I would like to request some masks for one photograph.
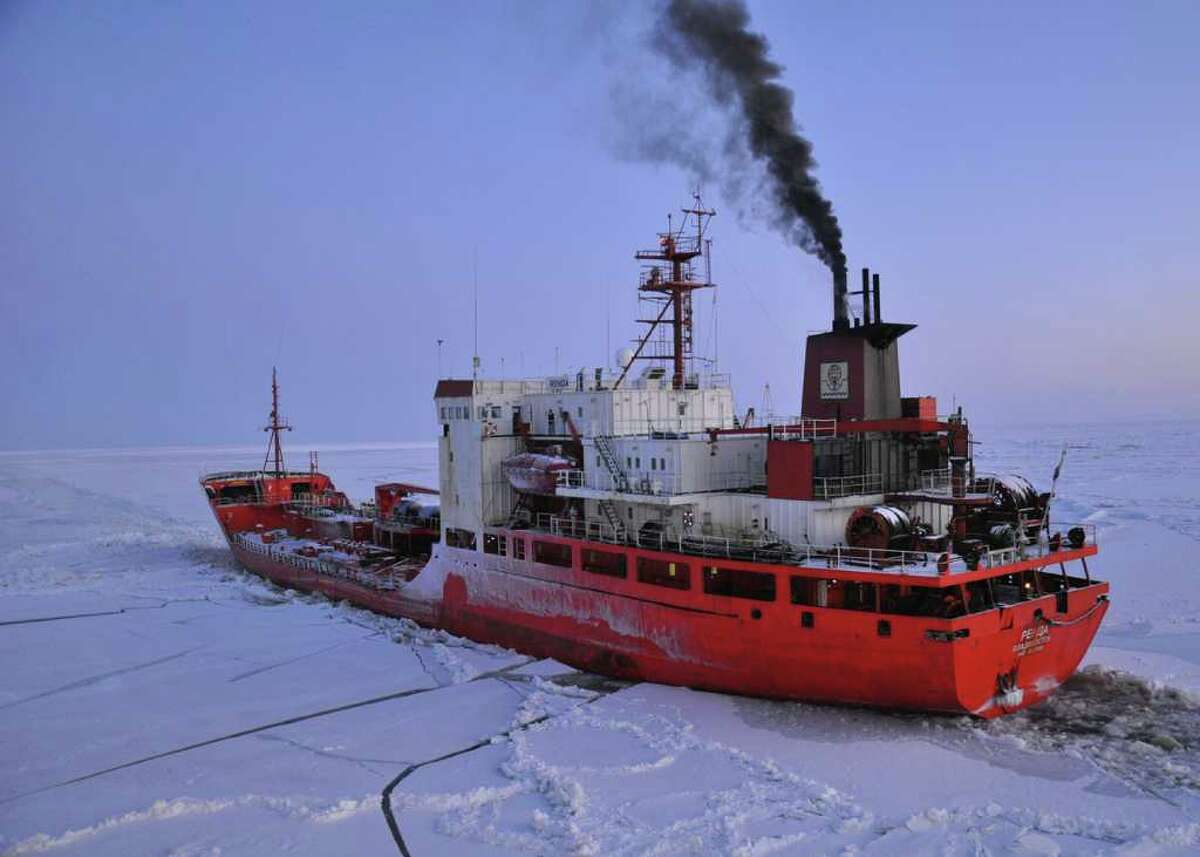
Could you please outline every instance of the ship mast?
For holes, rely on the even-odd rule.
[[[268,463],[273,460],[273,469],[276,476],[281,475],[285,472],[284,459],[280,432],[285,431],[291,431],[292,427],[282,422],[279,412],[279,400],[276,370],[273,366],[272,373],[272,407],[269,418],[270,422],[263,430],[270,433],[266,455],[264,459],[263,470],[268,470]]]
[[[704,231],[708,220],[717,214],[714,210],[705,209],[697,191],[692,208],[681,209],[684,216],[677,232],[672,229],[669,218],[667,231],[659,234],[658,249],[637,251],[634,258],[652,263],[643,267],[639,281],[639,291],[646,302],[659,308],[655,316],[637,320],[649,326],[639,341],[630,362],[623,367],[614,389],[624,380],[635,360],[655,360],[668,361],[672,368],[671,381],[673,389],[683,389],[687,382],[687,372],[692,355],[693,335],[692,294],[697,289],[713,287],[707,276],[693,271],[692,260],[705,254]],[[660,326],[671,329],[669,343],[664,336],[649,353],[645,353],[651,337]],[[685,234],[690,219],[694,226],[694,234]]]

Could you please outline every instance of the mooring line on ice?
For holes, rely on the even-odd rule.
[[[496,677],[536,662],[540,658],[528,658],[518,663],[480,674],[459,684],[441,685],[404,690],[299,715],[197,742],[168,750],[59,782],[0,799],[0,804],[4,804],[59,788],[80,783],[146,763],[253,734],[375,704],[455,687]]]
[[[394,841],[402,857],[412,857],[398,825],[391,803],[391,795],[398,784],[417,771],[425,767],[468,754],[544,722],[585,705],[590,704],[616,691],[632,685],[622,684],[606,690],[597,690],[592,697],[555,715],[546,714],[493,735],[467,746],[421,762],[410,764],[385,786],[381,795],[381,808]]]

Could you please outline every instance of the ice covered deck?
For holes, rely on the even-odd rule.
[[[262,533],[252,532],[236,534],[229,539],[232,547],[265,557],[276,563],[310,573],[346,579],[375,589],[396,590],[411,579],[419,561],[406,561],[381,548],[363,544],[361,551],[354,551],[350,542],[342,540],[331,543],[287,536],[286,531],[276,530]]]

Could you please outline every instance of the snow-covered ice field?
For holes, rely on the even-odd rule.
[[[1072,443],[1054,516],[1101,524],[1101,552],[1092,571],[1113,583],[1112,609],[1084,670],[1044,706],[992,723],[745,699],[652,685],[616,686],[521,656],[270,586],[234,567],[195,482],[200,470],[257,465],[260,450],[199,448],[0,454],[0,855],[402,854],[382,807],[381,794],[411,855],[553,855],[1076,854],[1179,855],[1200,853],[1200,592],[1193,560],[1200,542],[1200,423],[1175,423],[978,430],[980,469],[1021,470],[1044,487],[1064,439]],[[321,464],[351,496],[366,497],[379,480],[436,481],[433,445],[323,446]]]

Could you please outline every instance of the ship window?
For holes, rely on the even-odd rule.
[[[876,611],[876,585],[872,583],[847,582],[843,583],[843,602],[841,606],[845,608],[872,612]]]
[[[506,537],[501,535],[485,533],[484,537],[483,546],[484,553],[503,556],[506,554]]]
[[[1012,604],[1038,597],[1040,593],[1040,583],[1035,570],[1002,575],[991,580],[995,603],[1003,605]]]
[[[491,406],[491,416],[494,420],[500,418],[501,414],[501,406]]]
[[[621,578],[625,578],[627,574],[627,562],[625,554],[591,549],[582,549],[582,567],[589,572]]]
[[[653,458],[650,459],[651,463],[651,469],[652,471],[657,470],[657,459]]]
[[[447,528],[445,542],[447,546],[467,549],[472,550],[476,550],[476,542],[475,533],[469,530],[457,528]]]
[[[791,603],[801,605],[875,612],[876,606],[876,585],[872,583],[864,583],[834,579],[821,579],[793,576],[791,580]]]
[[[933,617],[943,617],[957,609],[956,615],[961,614],[962,600],[961,587],[949,587],[945,588],[920,586],[903,587],[892,584],[884,587],[881,612],[902,615]]]
[[[690,589],[690,566],[686,563],[672,562],[644,557],[639,557],[637,561],[637,577],[639,582],[649,584],[684,590]]]
[[[828,590],[830,581],[826,580],[797,576],[792,576],[790,582],[791,603],[799,605],[828,607]],[[836,587],[836,581],[832,582]]]
[[[632,458],[627,456],[627,469],[632,469],[633,465],[632,460]]]
[[[224,486],[219,489],[218,494],[220,501],[227,504],[256,502],[257,498],[257,490],[255,486],[251,484],[242,484],[238,485],[230,485]]]
[[[966,584],[967,598],[967,612],[980,612],[993,609],[995,605],[988,579],[970,582]]]
[[[534,540],[534,559],[538,562],[568,568],[572,566],[572,550],[571,545],[554,542],[546,542]]]
[[[659,469],[664,471],[667,469],[666,464],[666,458],[660,458]]]
[[[765,601],[774,601],[776,596],[775,574],[713,567],[707,567],[703,579],[704,591],[708,594],[744,598]]]
[[[521,537],[514,536],[512,542],[512,554],[514,559],[520,560],[524,560],[526,556],[525,539]]]
[[[640,457],[636,457],[635,460],[635,469],[641,469]]]

